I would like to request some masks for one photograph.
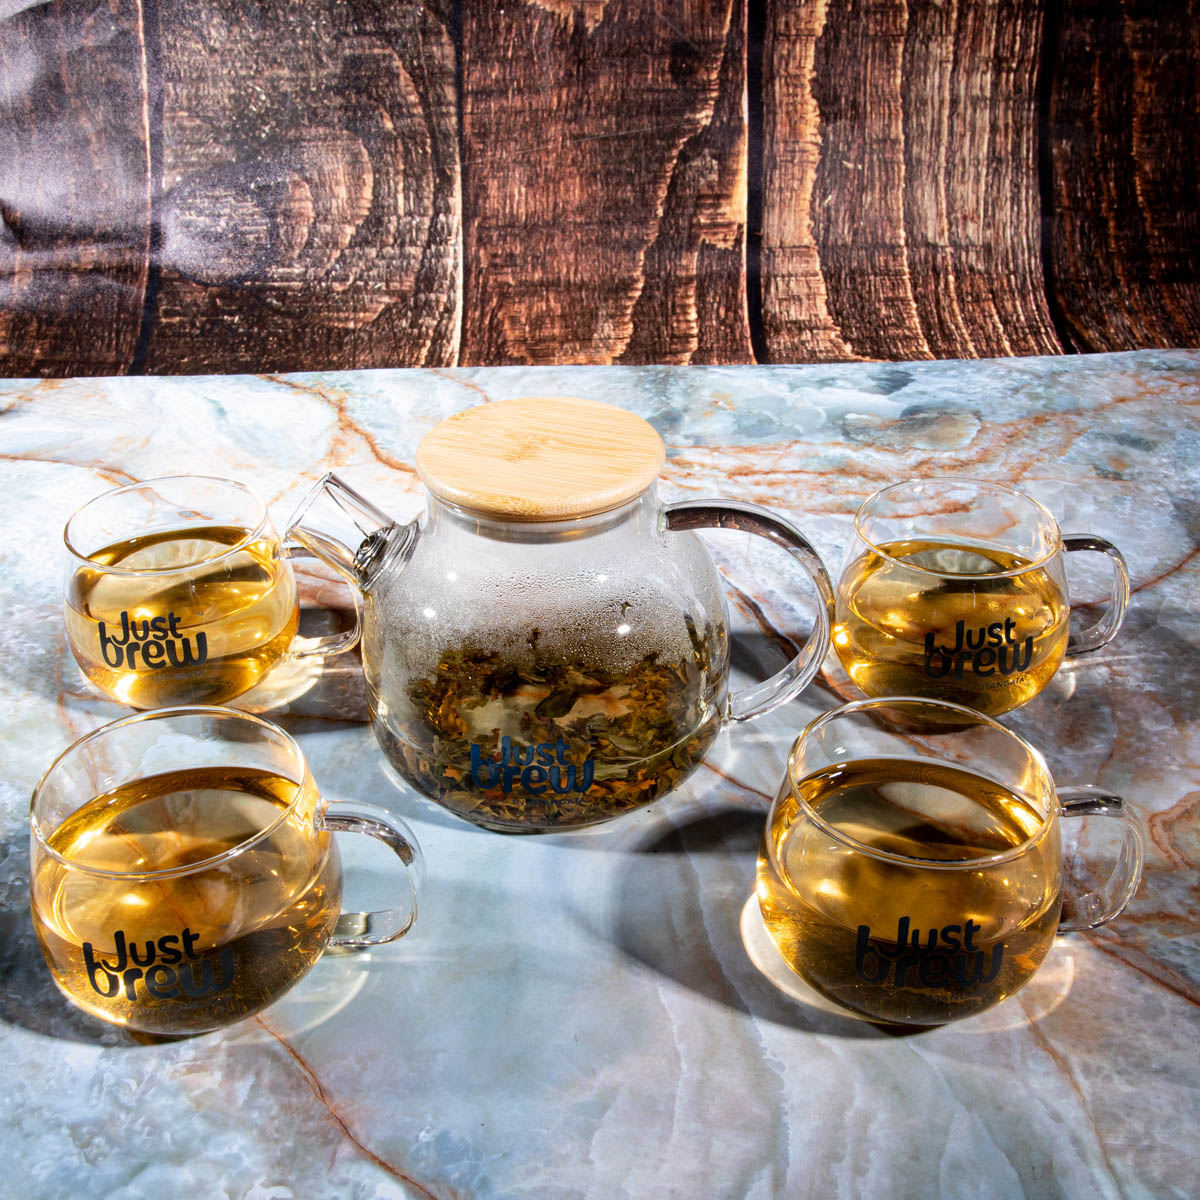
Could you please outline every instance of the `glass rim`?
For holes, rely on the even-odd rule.
[[[206,870],[233,859],[278,829],[293,813],[299,802],[310,774],[307,761],[298,743],[281,727],[255,714],[220,706],[187,705],[155,709],[128,715],[98,727],[77,739],[59,753],[38,779],[31,796],[29,814],[31,832],[43,852],[69,869],[111,879],[151,880],[180,877]],[[280,738],[299,766],[300,780],[293,780],[297,791],[286,807],[268,824],[220,854],[182,866],[155,870],[123,871],[89,866],[72,860],[48,844],[48,834],[44,832],[37,813],[38,801],[50,778],[68,757],[88,744],[124,727],[143,722],[182,716],[208,716],[231,717],[257,725]],[[96,798],[91,799],[72,809],[66,820]],[[151,776],[133,774],[130,781]]]
[[[952,871],[988,868],[1011,861],[1025,854],[1047,835],[1058,812],[1057,792],[1052,775],[1041,753],[1025,739],[985,714],[952,702],[912,696],[895,696],[864,699],[843,704],[816,717],[798,734],[789,750],[786,765],[788,792],[811,822],[823,832],[854,851],[875,859],[917,868]],[[794,760],[803,742],[824,725],[839,717],[866,711],[870,709],[914,705],[932,707],[970,717],[974,725],[984,725],[998,731],[1017,743],[1034,762],[1048,788],[1050,800],[1036,830],[1016,846],[989,856],[954,860],[919,858],[870,846],[825,820],[798,790],[798,773],[794,768]],[[901,761],[917,761],[934,757],[930,754],[918,754]],[[767,842],[773,856],[776,848],[769,837]]]
[[[266,503],[248,485],[223,477],[192,474],[178,474],[137,481],[111,489],[85,502],[69,517],[63,531],[63,541],[67,550],[77,561],[94,567],[108,574],[146,577],[174,574],[219,561],[245,548],[262,534],[270,521]],[[250,499],[256,507],[256,519],[253,525],[238,542],[216,553],[182,566],[151,568],[128,567],[101,564],[71,543],[71,526],[86,510],[99,503],[138,489],[155,485],[183,481],[195,481],[218,484],[238,490]]]
[[[861,503],[855,513],[853,523],[855,535],[880,557],[906,569],[940,578],[963,579],[983,579],[1012,578],[1043,566],[1062,550],[1063,537],[1057,520],[1045,505],[1027,494],[1007,485],[970,477],[939,477],[927,479],[909,479],[896,482],[875,492]],[[977,492],[989,492],[1007,496],[1033,508],[1048,526],[1050,549],[1018,567],[1005,570],[973,573],[949,573],[926,567],[895,556],[882,549],[864,530],[862,522],[872,516],[867,511],[870,506],[897,491],[923,485],[950,487],[962,485]]]

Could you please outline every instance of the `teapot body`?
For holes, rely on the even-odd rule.
[[[428,510],[405,553],[379,572],[364,596],[362,657],[374,731],[388,760],[405,781],[438,804],[483,827],[512,832],[537,832],[591,825],[651,803],[695,769],[715,738],[725,715],[729,654],[724,595],[713,561],[694,533],[670,530],[654,486],[614,510],[581,519],[535,523],[484,518],[430,496]]]
[[[288,536],[351,582],[363,595],[362,654],[373,727],[389,763],[417,791],[469,821],[497,831],[536,832],[588,826],[645,806],[684,780],[702,760],[725,721],[751,720],[790,700],[813,679],[826,653],[834,601],[830,579],[813,546],[786,517],[744,501],[697,497],[663,506],[656,493],[666,447],[650,423],[626,410],[579,397],[516,397],[467,408],[434,425],[417,446],[416,468],[429,496],[423,519],[400,525],[334,474],[325,475],[304,499],[291,522]],[[786,553],[812,586],[815,619],[791,660],[766,679],[729,693],[729,643],[723,587],[712,560],[693,531],[710,527],[763,537]]]

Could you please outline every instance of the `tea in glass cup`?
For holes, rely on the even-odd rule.
[[[175,708],[124,718],[87,735],[61,755],[38,784],[31,807],[31,906],[37,937],[57,986],[75,1005],[104,1020],[152,1034],[175,1035],[206,1031],[251,1015],[274,1001],[306,973],[329,945],[359,947],[391,941],[408,931],[415,918],[419,852],[407,828],[384,810],[323,802],[296,742],[262,718],[219,708]],[[384,839],[401,858],[406,870],[406,902],[396,911],[350,916],[348,935],[338,934],[343,874],[332,830],[360,831]]]
[[[860,507],[838,587],[833,645],[850,679],[869,696],[919,696],[950,701],[996,716],[1026,703],[1048,684],[1065,657],[1097,649],[1113,639],[1128,606],[1129,582],[1123,558],[1111,543],[1093,536],[1063,536],[1051,515],[1038,502],[1000,485],[967,480],[904,482],[878,492]],[[1102,621],[1074,639],[1069,632],[1070,609],[1063,551],[1091,550],[1107,555],[1115,573],[1112,600]]]
[[[335,654],[353,647],[358,631],[317,639],[298,639],[299,603],[291,557],[307,551],[280,543],[261,501],[242,485],[222,479],[182,476],[133,484],[104,494],[81,508],[69,521],[64,535],[70,557],[64,609],[69,646],[86,677],[104,693],[131,706],[146,709],[181,703],[221,703],[249,690],[286,657]]]
[[[932,1025],[975,1014],[1011,996],[1033,976],[1059,932],[1104,924],[1121,912],[1137,888],[1143,856],[1141,828],[1121,799],[1094,788],[1057,790],[1039,754],[1017,736],[982,714],[941,702],[903,698],[855,702],[826,714],[809,725],[792,748],[785,778],[771,809],[758,862],[757,895],[767,930],[788,966],[820,994],[854,1014],[879,1022]],[[1060,820],[1087,815],[1113,816],[1123,823],[1124,841],[1116,871],[1100,893],[1064,898]],[[903,731],[921,727],[950,729],[921,739]]]

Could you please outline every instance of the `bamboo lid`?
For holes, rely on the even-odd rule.
[[[471,511],[517,521],[547,521],[584,517],[610,510],[636,497],[657,478],[665,458],[663,442],[653,427],[638,415],[608,404],[580,398],[547,396],[508,399],[471,408],[443,420],[425,435],[417,448],[416,463],[421,480],[437,497]]]

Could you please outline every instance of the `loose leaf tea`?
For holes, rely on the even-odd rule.
[[[678,784],[700,761],[719,730],[713,666],[715,633],[707,628],[702,636],[688,619],[691,652],[672,661],[653,651],[630,665],[611,670],[587,657],[543,650],[536,628],[516,654],[473,641],[443,650],[432,671],[409,681],[405,701],[376,726],[392,763],[418,790],[478,824],[505,829],[552,829],[591,824],[643,806]]]

